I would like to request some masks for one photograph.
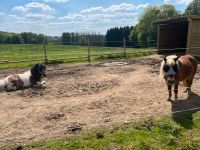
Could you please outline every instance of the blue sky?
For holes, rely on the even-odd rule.
[[[95,31],[104,34],[108,28],[119,26],[134,25],[138,22],[138,18],[145,8],[151,5],[160,5],[165,3],[169,3],[174,5],[177,9],[183,12],[187,6],[192,0],[33,0],[0,0],[0,31],[17,32],[27,32],[42,33],[46,35],[56,35],[60,36],[64,32],[72,32],[91,31]]]

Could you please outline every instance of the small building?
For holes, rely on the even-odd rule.
[[[200,16],[193,16],[184,15],[176,17],[172,17],[165,19],[156,21],[158,33],[157,36],[157,48],[160,53],[165,52],[175,52],[182,52],[196,56],[200,56]]]

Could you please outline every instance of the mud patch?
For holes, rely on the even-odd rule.
[[[102,108],[107,106],[108,105],[108,101],[106,100],[104,101],[98,101],[94,102],[89,105],[88,109],[102,109]]]
[[[103,67],[108,67],[121,66],[128,65],[128,63],[123,61],[114,62],[116,61],[112,62],[106,62],[98,64],[98,66]]]
[[[58,98],[63,97],[68,97],[82,95],[89,95],[93,94],[98,93],[105,90],[109,88],[112,88],[119,85],[119,81],[117,80],[103,80],[105,81],[97,82],[78,83],[76,84],[64,84],[60,85],[56,92],[55,90],[54,96],[56,95]]]
[[[52,121],[57,120],[58,120],[62,119],[65,115],[61,113],[52,113],[46,116],[45,117],[46,120],[50,121],[54,120]]]
[[[72,123],[71,125],[68,125],[67,130],[66,129],[65,134],[72,134],[82,131],[83,127],[87,125],[85,124],[80,123],[74,122],[76,123]]]
[[[17,95],[21,97],[31,98],[35,97],[39,97],[44,96],[46,87],[42,86],[38,86],[40,87],[33,87],[26,89],[18,91],[17,90]]]
[[[120,68],[120,69],[115,67],[113,68],[109,68],[107,71],[108,73],[113,74],[121,74],[119,75],[124,74],[126,74],[130,72],[133,72],[137,69],[135,68],[132,66],[133,67],[124,68]]]

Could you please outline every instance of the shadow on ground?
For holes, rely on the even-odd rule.
[[[200,110],[200,96],[197,94],[192,92],[190,96],[186,99],[180,99],[176,101],[172,101],[172,107],[171,109],[173,114],[172,115],[173,120],[179,124],[183,127],[187,129],[188,129],[192,128],[194,124],[193,121],[193,114]]]

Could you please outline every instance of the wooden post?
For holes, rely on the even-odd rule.
[[[43,44],[44,56],[45,64],[49,63],[48,62],[47,53],[46,49],[46,45],[45,40],[43,40]]]
[[[124,54],[126,60],[127,58],[126,45],[126,40],[127,39],[123,38],[123,42]]]
[[[88,62],[91,63],[91,57],[90,44],[90,39],[88,39]]]

